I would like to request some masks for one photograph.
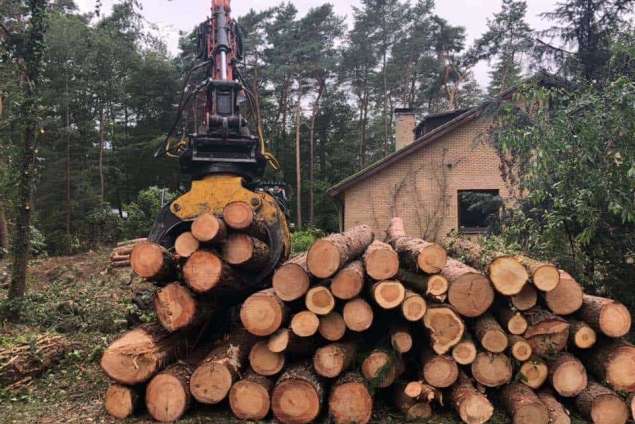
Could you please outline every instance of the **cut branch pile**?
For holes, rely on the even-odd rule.
[[[493,398],[517,424],[571,423],[566,405],[594,423],[625,424],[634,406],[635,378],[635,347],[623,339],[631,329],[631,312],[617,301],[584,294],[573,277],[553,265],[522,256],[497,254],[479,257],[482,251],[465,242],[470,264],[450,258],[442,246],[404,235],[402,219],[393,218],[386,242],[375,239],[370,227],[361,226],[317,240],[307,252],[278,265],[267,287],[253,288],[248,277],[263,266],[270,251],[253,222],[203,215],[179,238],[173,251],[145,241],[134,246],[130,264],[137,274],[161,286],[154,301],[159,322],[131,330],[115,341],[104,353],[101,366],[114,383],[106,393],[105,408],[118,419],[134,414],[144,389],[146,409],[156,421],[176,421],[198,404],[226,404],[238,419],[259,421],[271,416],[283,424],[305,424],[327,415],[336,423],[369,423],[378,394],[385,391],[407,419],[428,418],[441,408],[452,408],[463,422],[470,424],[486,423],[494,414]],[[217,342],[207,345],[215,333]]]

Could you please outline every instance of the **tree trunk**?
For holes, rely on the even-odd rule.
[[[466,332],[460,342],[452,348],[452,356],[455,361],[460,365],[469,365],[473,363],[476,358],[478,351],[476,346],[470,334]]]
[[[293,333],[299,337],[310,337],[315,335],[318,331],[319,326],[320,322],[318,316],[314,313],[308,310],[307,310],[296,313],[291,319],[290,328]]]
[[[397,254],[390,245],[375,239],[368,247],[363,257],[366,274],[373,279],[377,281],[387,280],[395,277],[399,269],[399,258]]]
[[[295,148],[296,166],[296,221],[297,229],[300,230],[303,228],[302,215],[302,192],[301,147],[301,96],[298,96],[298,101],[296,109],[296,124],[295,122],[296,130]]]
[[[100,182],[100,202],[103,204],[105,200],[105,182],[103,164],[105,141],[105,114],[103,105],[100,110],[99,138],[99,149],[98,170]]]
[[[488,422],[493,415],[494,409],[491,403],[486,396],[477,390],[474,386],[473,382],[462,372],[461,372],[455,385],[452,387],[450,395],[452,403],[455,409],[464,423],[469,424],[482,424]]]
[[[369,226],[365,225],[361,225],[352,228],[344,233],[330,235],[315,242],[308,251],[307,262],[308,268],[312,275],[318,278],[323,279],[329,278],[351,261],[361,256],[372,242],[374,238],[373,232]]]
[[[342,315],[338,312],[332,312],[328,315],[319,317],[318,333],[327,341],[334,342],[341,340],[344,336],[346,332],[346,323]]]
[[[158,320],[165,329],[171,333],[183,329],[201,324],[209,320],[216,309],[216,305],[210,301],[202,301],[196,299],[190,290],[178,283],[172,283],[158,290],[154,298],[154,307]]]
[[[474,333],[483,348],[492,353],[502,353],[507,349],[508,341],[506,333],[491,315],[487,314],[480,317],[476,320],[474,327]]]
[[[309,150],[309,224],[314,226],[314,190],[315,146],[315,125],[320,109],[320,101],[326,86],[326,82],[322,79],[318,79],[318,89],[310,121]]]
[[[243,378],[232,386],[229,395],[229,403],[234,416],[240,420],[261,421],[269,414],[271,402],[270,398],[273,385],[271,380],[250,370]]]
[[[277,374],[282,370],[285,365],[285,357],[284,353],[277,353],[269,350],[267,341],[261,341],[252,346],[249,355],[249,363],[252,370],[260,375],[269,377]]]
[[[594,381],[589,381],[587,387],[579,394],[575,400],[575,404],[579,413],[585,418],[590,420],[595,424],[624,424],[628,419],[628,408],[624,402],[618,394]]]
[[[0,259],[4,258],[9,249],[8,236],[8,229],[6,217],[3,203],[0,199]]]
[[[183,267],[183,277],[188,286],[195,292],[199,294],[213,293],[221,295],[241,295],[251,290],[247,282],[243,281],[241,277],[215,254],[207,251],[200,250],[191,255]]]
[[[526,284],[523,288],[520,293],[511,297],[511,302],[514,307],[520,311],[526,311],[536,306],[538,298],[538,294],[535,286],[530,284]]]
[[[374,317],[373,309],[371,307],[363,298],[355,298],[345,303],[343,310],[343,318],[348,329],[355,332],[363,332],[369,329],[373,323]]]
[[[495,354],[487,352],[479,352],[475,360],[471,365],[472,375],[477,382],[487,387],[497,387],[508,383],[512,378],[512,365],[510,360],[505,354]]]
[[[587,375],[586,370],[582,363],[575,357],[568,353],[561,353],[549,361],[549,377],[552,386],[560,396],[567,397],[573,397],[578,395],[587,385]]]
[[[205,213],[198,216],[193,222],[191,228],[192,235],[198,240],[203,243],[218,243],[223,241],[227,234],[227,230],[225,222],[211,213]]]
[[[337,377],[349,368],[354,362],[357,351],[357,345],[351,341],[344,343],[336,343],[328,344],[316,350],[313,359],[313,366],[316,373],[321,376],[327,378],[333,378]]]
[[[629,333],[631,326],[631,315],[628,309],[622,304],[611,299],[588,295],[584,295],[582,307],[578,315],[586,322],[596,330],[609,337],[616,338],[622,337]]]
[[[554,397],[552,393],[544,390],[537,393],[539,398],[547,408],[549,419],[549,424],[571,424],[571,419],[569,413],[559,401]]]
[[[570,346],[575,347],[581,349],[588,349],[594,346],[597,340],[597,335],[594,329],[589,326],[586,322],[573,320],[569,320],[570,326],[569,338],[569,342]]]
[[[521,362],[527,361],[532,357],[533,351],[529,343],[523,337],[516,335],[511,335],[509,338],[509,352],[512,357],[517,360]]]
[[[424,316],[427,310],[427,304],[424,298],[420,295],[410,290],[406,290],[404,300],[401,306],[402,315],[407,321],[412,322],[417,322],[421,320]]]
[[[335,275],[331,281],[330,290],[335,297],[342,300],[349,300],[359,295],[361,292],[364,285],[365,276],[365,272],[362,260],[357,260],[352,262],[351,262],[335,274]]]
[[[305,297],[305,305],[308,310],[319,316],[325,316],[332,312],[335,307],[335,300],[329,289],[323,286],[317,286],[309,289]]]
[[[288,313],[285,304],[277,297],[272,289],[267,289],[249,296],[243,303],[240,310],[240,317],[243,327],[253,335],[262,337],[269,336],[279,329],[284,322]]]
[[[272,286],[277,296],[282,300],[286,302],[291,302],[302,298],[308,290],[311,283],[311,279],[306,262],[307,254],[303,253],[288,260],[282,265],[275,270],[272,281]]]
[[[512,417],[513,424],[549,424],[549,415],[546,407],[534,392],[528,387],[520,383],[510,383],[503,388],[501,394],[502,402],[505,408]]]
[[[371,297],[380,308],[387,310],[398,308],[403,302],[405,298],[405,289],[399,281],[393,280],[388,280],[374,283],[370,291]]]
[[[361,372],[373,387],[384,388],[391,386],[403,372],[403,363],[400,357],[390,351],[382,349],[375,349],[363,360],[361,367]]]
[[[174,278],[176,273],[176,265],[173,257],[166,249],[159,245],[148,241],[146,241],[135,244],[131,253],[130,258],[132,269],[138,276],[149,281],[158,282],[168,281]]]
[[[139,407],[141,398],[135,388],[114,383],[109,386],[105,396],[104,404],[106,411],[113,417],[122,420],[132,416]]]
[[[560,274],[558,268],[552,264],[540,262],[525,256],[517,256],[516,259],[525,266],[531,277],[531,279],[535,287],[542,291],[548,292],[556,288],[560,280]]]
[[[446,305],[431,305],[428,309],[423,320],[424,325],[430,332],[430,336],[432,340],[432,347],[435,352],[440,355],[447,353],[454,346],[460,342],[463,337],[465,330],[465,325],[463,321],[455,311],[450,307]]]
[[[246,234],[240,233],[234,233],[227,237],[223,245],[222,252],[223,259],[230,265],[254,272],[262,269],[269,263],[270,255],[270,248],[263,242]]]
[[[537,389],[543,386],[549,375],[549,369],[545,361],[535,355],[530,360],[523,362],[518,372],[519,381],[533,389]]]
[[[440,245],[422,240],[406,236],[402,218],[394,217],[391,221],[390,225],[387,231],[388,235],[388,239],[399,255],[400,259],[404,265],[412,271],[422,271],[429,274],[435,274],[441,271],[447,262],[447,253]]]
[[[281,375],[276,384],[272,394],[272,410],[275,417],[283,424],[303,424],[313,422],[320,414],[322,402],[324,397],[324,390],[321,382],[317,376],[313,373],[310,363],[299,363],[290,367]]]
[[[582,306],[584,294],[582,288],[568,273],[561,271],[560,274],[560,281],[556,288],[544,294],[545,301],[549,309],[554,313],[558,315],[569,315],[579,310]]]
[[[487,278],[476,270],[453,259],[448,259],[446,266],[441,271],[441,275],[447,279],[450,285],[448,292],[448,300],[450,304],[454,306],[458,313],[466,317],[472,318],[480,316],[488,310],[494,301],[494,291],[490,282]]]
[[[534,353],[540,356],[551,356],[561,351],[566,347],[569,335],[569,323],[560,317],[554,315],[546,310],[535,307],[530,310],[525,312],[525,318],[527,319],[529,326],[524,336],[530,344]]]
[[[437,355],[426,348],[421,354],[422,376],[425,382],[436,388],[443,389],[451,386],[457,381],[459,374],[459,369],[457,364],[451,356],[447,355]]]
[[[335,424],[366,424],[370,421],[373,410],[373,398],[367,383],[359,373],[351,372],[340,377],[333,385],[330,392],[329,401],[329,414]]]
[[[598,344],[589,355],[589,359],[585,362],[595,376],[601,381],[605,382],[616,391],[635,392],[635,347],[629,343],[621,339],[617,339],[606,343]]]

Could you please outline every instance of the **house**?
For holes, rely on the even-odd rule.
[[[407,234],[437,241],[454,229],[466,234],[478,234],[486,231],[498,211],[480,207],[474,204],[489,198],[506,201],[511,193],[501,174],[501,160],[498,153],[489,141],[488,132],[492,125],[492,118],[485,113],[483,107],[471,108],[426,116],[417,126],[414,112],[407,109],[395,110],[396,134],[396,151],[328,189],[328,194],[337,200],[340,206],[340,224],[343,230],[359,224],[368,224],[374,229],[378,237],[383,237],[392,216],[403,217]]]

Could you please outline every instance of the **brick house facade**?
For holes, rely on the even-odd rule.
[[[373,164],[329,189],[328,194],[337,199],[340,206],[340,226],[347,229],[359,224],[368,224],[374,229],[378,237],[382,238],[392,216],[403,217],[408,234],[438,241],[451,231],[459,229],[465,233],[477,233],[483,228],[468,228],[470,218],[464,206],[465,193],[473,192],[497,194],[505,202],[510,192],[501,175],[501,164],[498,154],[488,141],[487,131],[491,124],[491,118],[483,115],[480,108],[430,116],[415,128],[414,114],[406,110],[396,110],[396,152]]]

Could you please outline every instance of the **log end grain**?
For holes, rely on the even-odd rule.
[[[549,371],[547,364],[542,360],[537,357],[524,362],[519,369],[519,381],[533,389],[538,389],[544,384],[548,377]]]
[[[373,399],[366,385],[360,381],[350,381],[335,385],[330,394],[329,401],[329,413],[333,420],[337,424],[365,424],[369,422],[371,418],[373,409]]]
[[[546,304],[551,311],[558,315],[569,315],[575,312],[581,308],[583,304],[583,299],[584,295],[582,287],[575,280],[572,276],[565,272],[560,272],[560,281],[556,288],[544,294]]]
[[[254,239],[248,235],[243,233],[234,233],[229,236],[223,245],[222,254],[224,261],[233,266],[239,266],[248,263],[253,258],[254,252]]]
[[[223,218],[228,227],[237,230],[246,230],[253,224],[255,217],[253,208],[247,203],[240,201],[235,201],[226,205],[223,211]]]
[[[512,365],[510,360],[505,354],[496,354],[481,352],[479,352],[475,360],[471,365],[472,376],[482,385],[488,387],[497,387],[508,383],[512,378]]]
[[[489,265],[488,272],[490,279],[498,292],[504,295],[510,296],[517,295],[527,283],[529,275],[525,267],[516,258],[509,256],[502,256],[493,260]]]
[[[372,292],[373,298],[380,307],[384,309],[394,309],[400,306],[403,302],[405,298],[406,290],[401,282],[394,280],[388,280],[376,283],[373,285]]]
[[[587,385],[587,375],[586,370],[582,363],[570,354],[561,354],[550,364],[551,384],[558,394],[564,397],[573,397],[578,395]]]
[[[192,254],[198,250],[200,245],[199,241],[193,236],[191,232],[185,232],[180,235],[177,238],[174,245],[175,253],[181,257],[186,258],[190,257]]]
[[[397,378],[400,372],[398,361],[394,356],[387,352],[382,350],[375,350],[365,358],[362,364],[361,369],[363,376],[374,385],[380,388],[385,388],[391,386]]]
[[[307,309],[319,316],[326,315],[333,311],[335,304],[335,300],[332,294],[328,288],[321,286],[317,286],[312,288],[306,293],[305,302]]]
[[[346,324],[342,315],[336,312],[332,312],[327,315],[320,317],[319,320],[318,332],[325,340],[333,342],[337,341],[343,338],[346,332]]]
[[[468,365],[472,363],[476,358],[478,352],[476,347],[474,343],[470,340],[462,340],[456,345],[452,348],[452,356],[455,361],[461,365]]]
[[[124,419],[134,414],[138,401],[138,395],[132,388],[117,384],[111,384],[108,389],[105,396],[104,403],[105,408],[108,414],[118,419]]]
[[[343,300],[349,300],[359,295],[362,290],[364,283],[364,269],[362,261],[354,261],[338,272],[333,278],[331,282],[330,289],[333,295],[337,298]]]
[[[417,265],[419,269],[428,274],[435,274],[441,271],[447,262],[447,252],[443,247],[435,243],[431,243],[422,249],[421,250],[417,258]]]
[[[258,336],[269,336],[279,329],[285,317],[285,309],[284,305],[278,297],[270,290],[265,290],[256,293],[248,297],[241,306],[240,313],[240,318],[243,325],[251,334]]]
[[[269,338],[267,342],[267,346],[270,351],[276,353],[281,353],[287,350],[290,342],[291,334],[290,330],[286,328],[282,328],[273,333]]]
[[[285,356],[281,353],[272,352],[268,349],[267,342],[263,341],[255,344],[252,348],[249,354],[249,362],[253,371],[262,376],[273,376],[279,373],[285,365]]]
[[[317,332],[319,327],[320,321],[317,315],[310,311],[302,311],[297,313],[293,316],[290,324],[290,328],[294,334],[300,337],[309,337],[315,335]]]
[[[223,271],[223,264],[220,258],[211,252],[199,250],[190,256],[183,268],[183,276],[189,287],[197,293],[206,293],[218,285]]]
[[[310,285],[310,280],[309,276],[302,266],[296,263],[286,263],[277,269],[273,275],[272,286],[277,296],[282,300],[286,302],[291,302],[299,299],[306,294]]]
[[[155,243],[145,241],[135,244],[130,256],[131,265],[133,272],[142,278],[151,279],[162,273],[165,266],[165,250],[159,245]]]
[[[301,424],[313,422],[320,412],[320,404],[321,400],[319,394],[314,386],[308,382],[300,379],[289,379],[277,384],[273,391],[271,403],[273,412],[276,418],[284,424]]]
[[[225,237],[226,231],[225,225],[221,220],[211,213],[205,213],[196,218],[193,222],[191,228],[191,232],[194,238],[201,242],[206,243],[208,242],[219,241]]]
[[[605,305],[600,312],[599,325],[605,335],[609,337],[617,338],[622,337],[629,333],[631,326],[631,315],[628,309],[623,304],[616,302],[612,302],[612,303]]]
[[[426,294],[433,296],[443,296],[448,292],[449,288],[449,283],[446,278],[439,274],[435,274],[429,276],[427,280]]]
[[[386,243],[376,240],[367,248],[364,258],[364,264],[367,275],[373,279],[379,281],[393,278],[399,270],[399,257],[392,247]]]
[[[268,385],[264,385],[249,379],[244,379],[235,383],[232,387],[229,393],[229,401],[232,411],[237,418],[241,420],[259,421],[264,419],[269,413],[271,404],[270,393],[268,389]]]
[[[356,351],[356,345],[349,343],[332,343],[319,348],[315,352],[313,358],[313,365],[317,374],[323,377],[330,378],[334,378],[338,376],[353,362]]]
[[[560,274],[558,270],[554,265],[548,264],[543,264],[536,269],[535,269],[532,275],[532,280],[534,284],[538,289],[542,291],[547,292],[554,290],[558,285],[560,281]]]
[[[525,333],[528,327],[528,324],[526,320],[520,312],[517,312],[511,317],[507,323],[507,330],[510,334],[517,335],[521,335]]]
[[[610,356],[603,365],[605,368],[605,375],[607,383],[613,388],[618,391],[635,392],[635,348],[631,345],[625,344],[611,350],[609,354]]]
[[[146,389],[146,406],[150,414],[156,421],[163,422],[174,422],[181,418],[187,410],[190,404],[189,393],[189,389],[185,387],[182,380],[171,374],[159,374],[151,380]]]
[[[178,283],[173,283],[164,287],[157,292],[154,298],[154,305],[158,320],[166,330],[173,332],[186,327],[192,324],[198,312],[198,304],[189,290]]]
[[[391,345],[395,351],[402,354],[408,352],[412,349],[413,345],[413,338],[409,331],[405,329],[396,329],[392,331],[391,330],[390,335]]]
[[[620,396],[611,390],[599,384],[594,381],[590,381],[584,391],[575,399],[575,403],[579,412],[586,418],[592,420],[594,424],[624,424],[628,419],[629,412],[627,406]]]
[[[342,266],[340,252],[334,244],[328,240],[324,239],[320,239],[313,244],[309,250],[307,258],[307,265],[309,270],[312,275],[320,279],[324,279],[332,277]]]
[[[521,311],[526,311],[534,307],[537,303],[538,297],[538,293],[534,285],[530,284],[526,284],[523,288],[520,293],[511,297],[511,301],[515,308]]]
[[[485,313],[491,306],[494,300],[494,290],[489,280],[481,274],[477,273],[466,273],[451,282],[448,292],[448,300],[450,304],[454,306],[461,315],[471,318],[477,317]]]
[[[425,381],[430,385],[437,388],[446,388],[455,383],[459,375],[459,369],[457,363],[449,356],[436,355],[428,359],[424,364],[422,373]]]
[[[424,326],[431,331],[431,336],[433,343],[432,348],[438,354],[445,354],[463,338],[465,327],[462,319],[451,308],[442,306],[429,307],[423,319]]]
[[[411,291],[407,291],[403,302],[401,306],[402,316],[408,321],[413,322],[420,321],[424,316],[427,309],[427,303],[423,297]]]
[[[517,338],[512,338],[510,341],[510,347],[511,355],[517,360],[522,362],[526,361],[530,359],[533,353],[532,349],[529,343],[525,340],[519,337]]]
[[[202,364],[195,370],[190,379],[190,387],[191,393],[196,400],[205,404],[217,404],[226,398],[231,388],[234,381],[234,375],[226,363],[213,361]]]
[[[343,309],[343,318],[346,324],[346,327],[352,331],[357,332],[362,332],[368,330],[373,323],[374,315],[372,308],[366,301],[360,298],[356,298],[347,302]]]

